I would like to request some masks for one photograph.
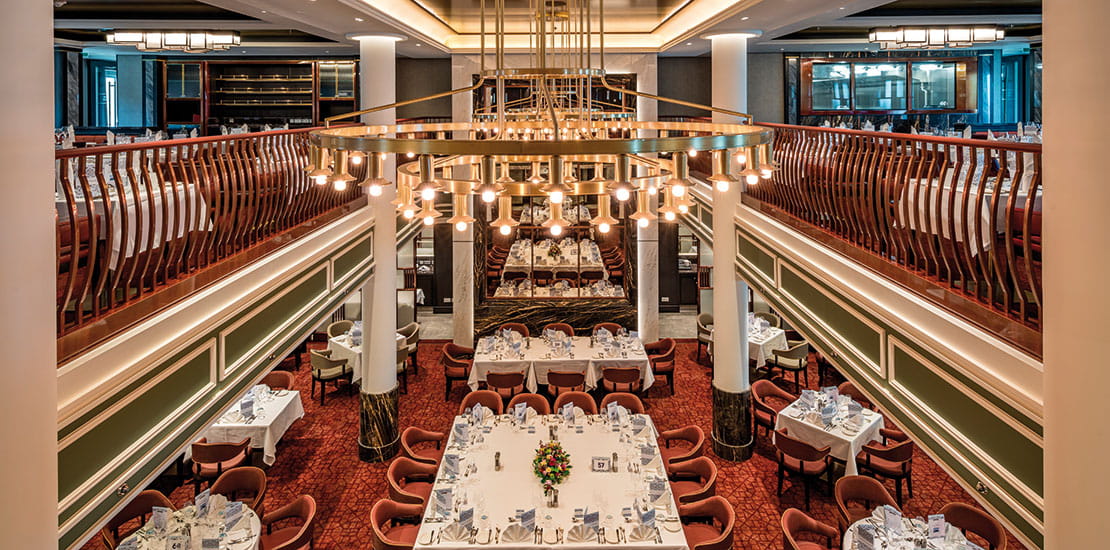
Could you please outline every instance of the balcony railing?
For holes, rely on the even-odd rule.
[[[164,291],[187,279],[189,292],[305,232],[313,226],[365,204],[365,199],[357,185],[342,192],[311,184],[304,171],[308,157],[308,130],[303,129],[63,150],[56,152],[57,324],[60,358],[108,334],[101,321],[157,297],[161,307],[176,297]],[[115,324],[132,322],[153,311],[150,306],[120,317]],[[91,328],[100,335],[74,334]],[[67,336],[76,341],[62,344]]]
[[[1042,256],[1041,223],[1042,210],[1041,145],[767,124],[775,129],[775,158],[782,166],[770,180],[748,187],[744,202],[772,214],[960,314],[991,329],[1001,329],[1017,344],[1039,355],[1042,302],[1041,269]]]

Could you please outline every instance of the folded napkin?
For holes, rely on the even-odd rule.
[[[451,542],[460,542],[468,540],[470,537],[470,530],[460,524],[455,522],[442,529],[439,540]]]
[[[532,540],[533,532],[525,528],[519,524],[512,524],[501,533],[500,540],[505,543],[520,543]]]
[[[644,525],[640,525],[630,530],[628,534],[628,540],[631,542],[646,542],[655,540],[657,533],[656,529],[653,527],[649,527]]]
[[[566,542],[571,543],[583,543],[596,541],[597,537],[597,533],[596,529],[582,525],[577,525],[569,530],[566,537]]]

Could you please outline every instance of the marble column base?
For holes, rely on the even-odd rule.
[[[736,393],[723,391],[714,386],[712,390],[713,398],[713,417],[712,444],[714,453],[722,459],[738,462],[746,460],[751,457],[754,447],[754,440],[752,426],[752,403],[750,390]]]
[[[380,462],[388,460],[395,456],[399,451],[398,408],[399,386],[381,394],[360,393],[360,421],[358,442],[360,459],[367,462]]]

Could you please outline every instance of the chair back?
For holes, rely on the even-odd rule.
[[[477,390],[469,393],[465,396],[460,406],[459,415],[462,415],[467,408],[471,408],[475,404],[479,403],[493,411],[494,413],[499,415],[503,413],[503,403],[502,398],[497,392],[488,390]]]
[[[966,533],[970,532],[980,537],[987,542],[992,550],[1005,550],[1008,544],[1006,534],[1001,524],[994,518],[982,510],[963,503],[955,502],[945,505],[939,512],[944,515],[946,521],[953,526],[960,529]]]
[[[378,499],[372,507],[370,512],[370,516],[374,538],[373,543],[374,550],[407,550],[413,548],[415,541],[398,540],[387,535],[396,520],[402,518],[420,518],[424,512],[419,505],[401,503],[388,499]]]
[[[295,384],[295,378],[292,373],[285,371],[272,371],[261,379],[260,383],[268,386],[273,390],[292,390]]]
[[[685,461],[697,457],[702,456],[704,452],[705,434],[703,430],[697,425],[690,425],[661,433],[661,437],[669,447],[671,441],[686,441],[689,445],[689,451],[673,457],[668,461],[673,464],[674,463]]]
[[[449,342],[442,347],[443,361],[445,368],[461,370],[464,376],[469,373],[469,370],[472,364],[472,359],[466,359],[467,354],[472,356],[475,350],[463,347]]]
[[[508,410],[512,410],[517,403],[526,403],[527,406],[535,410],[538,414],[543,415],[551,414],[551,408],[546,398],[541,395],[533,393],[520,393],[511,399],[507,407]]]
[[[156,506],[174,509],[172,502],[158,490],[144,490],[117,512],[100,531],[103,542],[109,548],[115,548],[121,541],[144,525],[148,515],[152,513],[152,508]],[[137,520],[133,526],[124,527],[133,520]]]
[[[781,455],[785,455],[804,462],[811,462],[825,460],[831,449],[827,446],[819,449],[806,442],[790,436],[785,428],[777,430],[774,438],[775,446]]]
[[[615,335],[619,332],[622,327],[619,324],[610,322],[603,322],[595,325],[592,330],[592,333],[595,334],[601,329],[603,328],[607,330],[612,334]]]
[[[397,333],[405,337],[406,344],[414,344],[419,337],[420,324],[416,322],[412,322],[396,330]]]
[[[639,368],[635,367],[607,367],[602,369],[603,378],[608,381],[618,386],[622,385],[633,386],[639,382],[641,378],[641,373]]]
[[[881,482],[873,478],[859,475],[841,477],[836,483],[834,489],[834,499],[836,503],[841,525],[845,527],[870,514],[873,509],[884,504],[888,504],[896,509],[901,509]],[[851,505],[858,502],[858,506]]]
[[[768,321],[770,327],[781,328],[781,318],[777,315],[773,313],[767,312],[755,312],[754,317],[758,320],[764,320]]]
[[[524,382],[525,376],[523,372],[486,372],[486,384],[489,389],[495,391],[501,396],[506,397],[510,397],[523,391]]]
[[[584,391],[585,373],[573,371],[553,371],[547,373],[548,386],[556,396],[568,391]]]
[[[614,392],[605,396],[599,406],[599,410],[605,410],[610,402],[615,402],[629,410],[633,414],[645,414],[644,406],[640,398],[634,394],[622,392]]]
[[[823,536],[829,539],[837,535],[836,529],[812,518],[800,510],[793,508],[789,508],[783,514],[780,520],[781,528],[783,535],[783,546],[788,550],[801,550],[803,546],[799,536],[803,534],[811,534]],[[827,549],[829,546],[819,545],[811,542],[803,547],[807,550]]]
[[[653,364],[660,363],[672,363],[675,359],[675,351],[676,347],[675,340],[671,338],[664,338],[657,341],[645,345],[645,350]]]
[[[353,328],[354,324],[353,321],[347,320],[341,320],[329,324],[326,330],[329,338],[332,338],[344,334]]]
[[[405,369],[405,364],[410,353],[410,349],[408,345],[407,346],[403,340],[398,342],[395,356],[397,365],[397,372],[403,372]]]
[[[697,332],[698,336],[709,336],[712,332],[711,328],[714,323],[713,315],[709,313],[702,313],[697,316]]]
[[[403,456],[418,462],[436,464],[435,460],[422,456],[416,449],[417,444],[425,442],[435,442],[438,449],[441,440],[445,437],[443,433],[430,431],[421,429],[414,426],[409,426],[402,431],[400,440]]]
[[[311,547],[313,540],[313,534],[317,505],[313,497],[309,495],[301,495],[297,499],[283,507],[280,511],[274,513],[281,513],[284,519],[297,519],[301,522],[300,529],[288,539],[271,548],[267,548],[263,550],[298,550]]]
[[[596,415],[598,410],[594,398],[587,393],[579,391],[570,391],[561,394],[557,397],[554,406],[554,410],[559,410],[567,403],[571,403],[580,408],[588,415]]]
[[[680,502],[687,503],[704,499],[715,494],[715,490],[718,472],[717,468],[710,458],[702,456],[671,465],[668,469],[677,475],[696,476],[701,484],[701,488],[694,492],[679,496]]]
[[[572,327],[568,324],[560,322],[550,323],[543,327],[543,332],[545,332],[549,329],[556,331],[562,332],[568,336],[573,337],[574,335],[574,331]]]
[[[720,533],[717,537],[699,542],[691,546],[691,550],[732,550],[734,542],[734,536],[735,512],[731,504],[724,498],[720,496],[709,496],[708,498],[689,504],[679,504],[679,516],[701,519],[710,519]]]
[[[838,386],[838,393],[841,395],[846,395],[850,397],[855,401],[867,408],[873,408],[873,405],[870,399],[866,396],[850,381],[845,381]]]
[[[804,366],[808,357],[809,349],[808,341],[803,340],[793,345],[785,350],[772,350],[773,355],[778,358],[782,358],[798,360],[800,364]]]
[[[398,502],[402,502],[422,505],[426,504],[424,497],[413,493],[406,490],[406,485],[411,481],[424,481],[431,483],[435,476],[437,469],[435,465],[418,462],[403,456],[394,459],[387,468],[386,477],[390,498]]]
[[[230,501],[240,501],[256,512],[259,517],[264,516],[264,502],[267,486],[267,478],[265,472],[259,468],[252,466],[241,466],[229,470],[223,473],[210,487],[210,493],[223,495]]]
[[[209,443],[205,437],[191,445],[192,460],[196,469],[202,464],[220,464],[235,459],[241,455],[247,457],[249,453],[251,438],[248,437],[237,443],[222,442],[218,443]]]
[[[344,359],[332,359],[326,353],[319,350],[309,350],[310,356],[310,363],[314,371],[318,371],[336,368],[339,367],[345,367],[348,362]]]
[[[502,324],[498,329],[499,333],[507,329],[518,333],[525,337],[529,337],[530,333],[526,325],[519,323],[511,322]]]

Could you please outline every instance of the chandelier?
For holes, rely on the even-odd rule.
[[[947,26],[909,27],[911,26],[879,28],[871,29],[868,42],[880,44],[880,48],[889,50],[898,49],[921,49],[966,48],[974,45],[999,41],[1005,39],[1005,31],[995,25],[955,25]]]
[[[620,221],[612,216],[612,199],[629,204],[629,218],[642,228],[657,220],[673,221],[693,205],[687,190],[696,183],[689,178],[688,159],[699,151],[713,152],[711,185],[724,192],[741,181],[753,186],[776,170],[771,149],[772,130],[751,124],[751,115],[636,91],[609,83],[605,70],[604,0],[549,0],[531,3],[528,68],[508,68],[505,61],[504,0],[481,0],[481,69],[471,86],[327,118],[325,128],[311,132],[308,174],[312,182],[341,190],[356,182],[351,167],[365,162],[365,176],[359,181],[374,201],[391,182],[383,176],[383,166],[389,155],[397,156],[397,194],[393,203],[406,219],[420,219],[429,226],[444,215],[435,208],[437,193],[452,193],[451,224],[461,231],[475,221],[470,212],[471,194],[487,204],[497,203],[497,217],[489,224],[506,236],[520,223],[512,218],[512,197],[546,197],[551,215],[542,225],[557,237],[570,225],[561,209],[568,196],[596,196],[598,209],[590,223],[604,234]],[[332,127],[337,122],[384,110],[478,90],[488,82],[496,88],[489,106],[476,110],[470,121],[433,124],[399,124]],[[632,112],[615,110],[594,100],[593,89],[599,86],[616,93],[722,113],[737,120],[731,123],[641,121]],[[509,100],[505,96],[506,82],[527,83],[524,96]],[[492,2],[493,51],[487,55],[486,4]],[[513,170],[528,177],[513,179]],[[494,67],[486,68],[490,56]]]
[[[227,50],[241,44],[240,32],[235,31],[181,30],[117,30],[107,33],[107,43],[113,45],[134,46],[140,51],[148,52],[167,51],[180,51],[186,53],[203,53],[213,51]]]

